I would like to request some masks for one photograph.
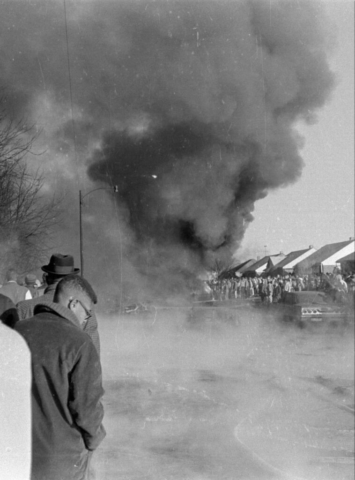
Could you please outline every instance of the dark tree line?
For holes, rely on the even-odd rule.
[[[44,177],[40,170],[34,170],[30,167],[26,157],[32,154],[31,149],[36,136],[24,122],[15,121],[10,119],[4,106],[5,98],[0,98],[0,253],[1,257],[0,264],[2,272],[11,266],[22,272],[37,268],[41,261],[46,258],[50,244],[50,238],[58,219],[58,202],[53,198],[42,194],[44,182]]]

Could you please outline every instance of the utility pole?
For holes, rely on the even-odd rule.
[[[80,250],[80,260],[81,276],[83,276],[84,265],[83,252],[83,240],[82,221],[82,193],[80,189],[79,191],[79,230]]]

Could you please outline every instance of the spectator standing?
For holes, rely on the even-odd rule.
[[[30,292],[26,287],[22,286],[17,283],[17,278],[18,276],[16,271],[12,268],[7,271],[6,276],[6,281],[0,289],[0,293],[10,298],[15,305],[19,302],[25,300],[29,300],[33,297]]]
[[[241,296],[241,280],[239,277],[236,282],[235,298],[240,298]]]
[[[38,480],[87,480],[89,473],[92,454],[104,438],[105,432],[102,422],[104,413],[101,401],[103,394],[101,367],[99,357],[89,336],[83,332],[83,327],[89,318],[96,295],[88,282],[76,274],[67,276],[58,283],[55,292],[53,302],[44,300],[35,307],[34,317],[17,323],[15,328],[26,340],[32,355],[32,372],[33,376],[32,397],[32,478]]]
[[[355,289],[355,274],[351,274],[353,275],[349,275],[346,279],[347,284],[348,288],[348,292],[350,293],[354,293]]]
[[[231,285],[229,279],[227,279],[223,282],[225,282],[225,298],[223,299],[228,300],[229,300],[230,292],[230,287]]]
[[[68,275],[73,274],[78,274],[81,270],[74,267],[74,258],[70,255],[65,255],[58,253],[51,255],[49,264],[41,267],[46,274],[45,279],[48,286],[44,291],[44,295],[28,301],[20,302],[17,306],[19,318],[19,321],[30,318],[34,315],[34,310],[35,306],[43,301],[53,301],[55,290],[59,281]],[[97,320],[94,311],[89,319],[84,328],[84,331],[90,336],[99,355],[100,355],[100,343]],[[98,301],[94,299],[94,305]]]
[[[348,291],[348,286],[343,277],[341,274],[338,274],[337,277],[337,279],[339,283],[339,288],[345,292],[347,293]]]
[[[302,291],[306,289],[305,284],[304,278],[300,277],[299,279],[301,288]]]
[[[348,290],[348,295],[349,303],[353,305],[354,307],[355,301],[355,274],[353,274],[347,278]]]
[[[241,296],[242,298],[246,298],[247,294],[247,279],[243,277],[241,280]]]
[[[289,292],[294,291],[293,288],[293,283],[291,278],[287,277],[286,276],[286,280],[284,286],[284,292]]]
[[[41,296],[41,294],[37,286],[37,280],[36,276],[32,274],[28,274],[25,278],[25,285],[29,290],[31,293],[32,299],[34,299],[40,296]]]
[[[267,288],[267,302],[268,304],[272,304],[273,302],[273,296],[274,288],[273,283],[271,279],[268,279]]]
[[[237,278],[233,278],[232,283],[233,286],[232,291],[232,298],[235,299],[238,297],[237,289],[237,285],[238,281]]]
[[[275,280],[274,285],[274,289],[273,302],[275,303],[279,303],[281,299],[282,294],[281,283],[280,285],[280,280]]]
[[[260,297],[261,295],[261,300],[263,303],[266,299],[267,301],[268,291],[268,284],[267,279],[263,279],[263,281],[262,283]]]
[[[250,279],[249,284],[249,297],[253,297],[255,293],[254,286],[254,279]]]

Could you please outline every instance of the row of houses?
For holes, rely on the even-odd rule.
[[[341,270],[345,274],[355,272],[355,241],[354,237],[350,237],[348,241],[329,244],[317,249],[311,245],[306,249],[291,252],[288,254],[280,253],[273,255],[267,255],[259,259],[249,259],[226,271],[219,278],[226,278],[242,276],[257,276],[263,274],[274,276],[276,275],[293,274],[303,275],[308,274],[333,273],[335,269]]]

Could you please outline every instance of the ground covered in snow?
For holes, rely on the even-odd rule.
[[[354,480],[354,325],[343,328],[301,330],[289,324],[283,324],[265,310],[232,306],[228,307],[163,308],[141,315],[99,316],[102,347],[102,360],[106,393],[104,397],[106,438],[96,453],[95,465],[98,480],[230,480]]]

